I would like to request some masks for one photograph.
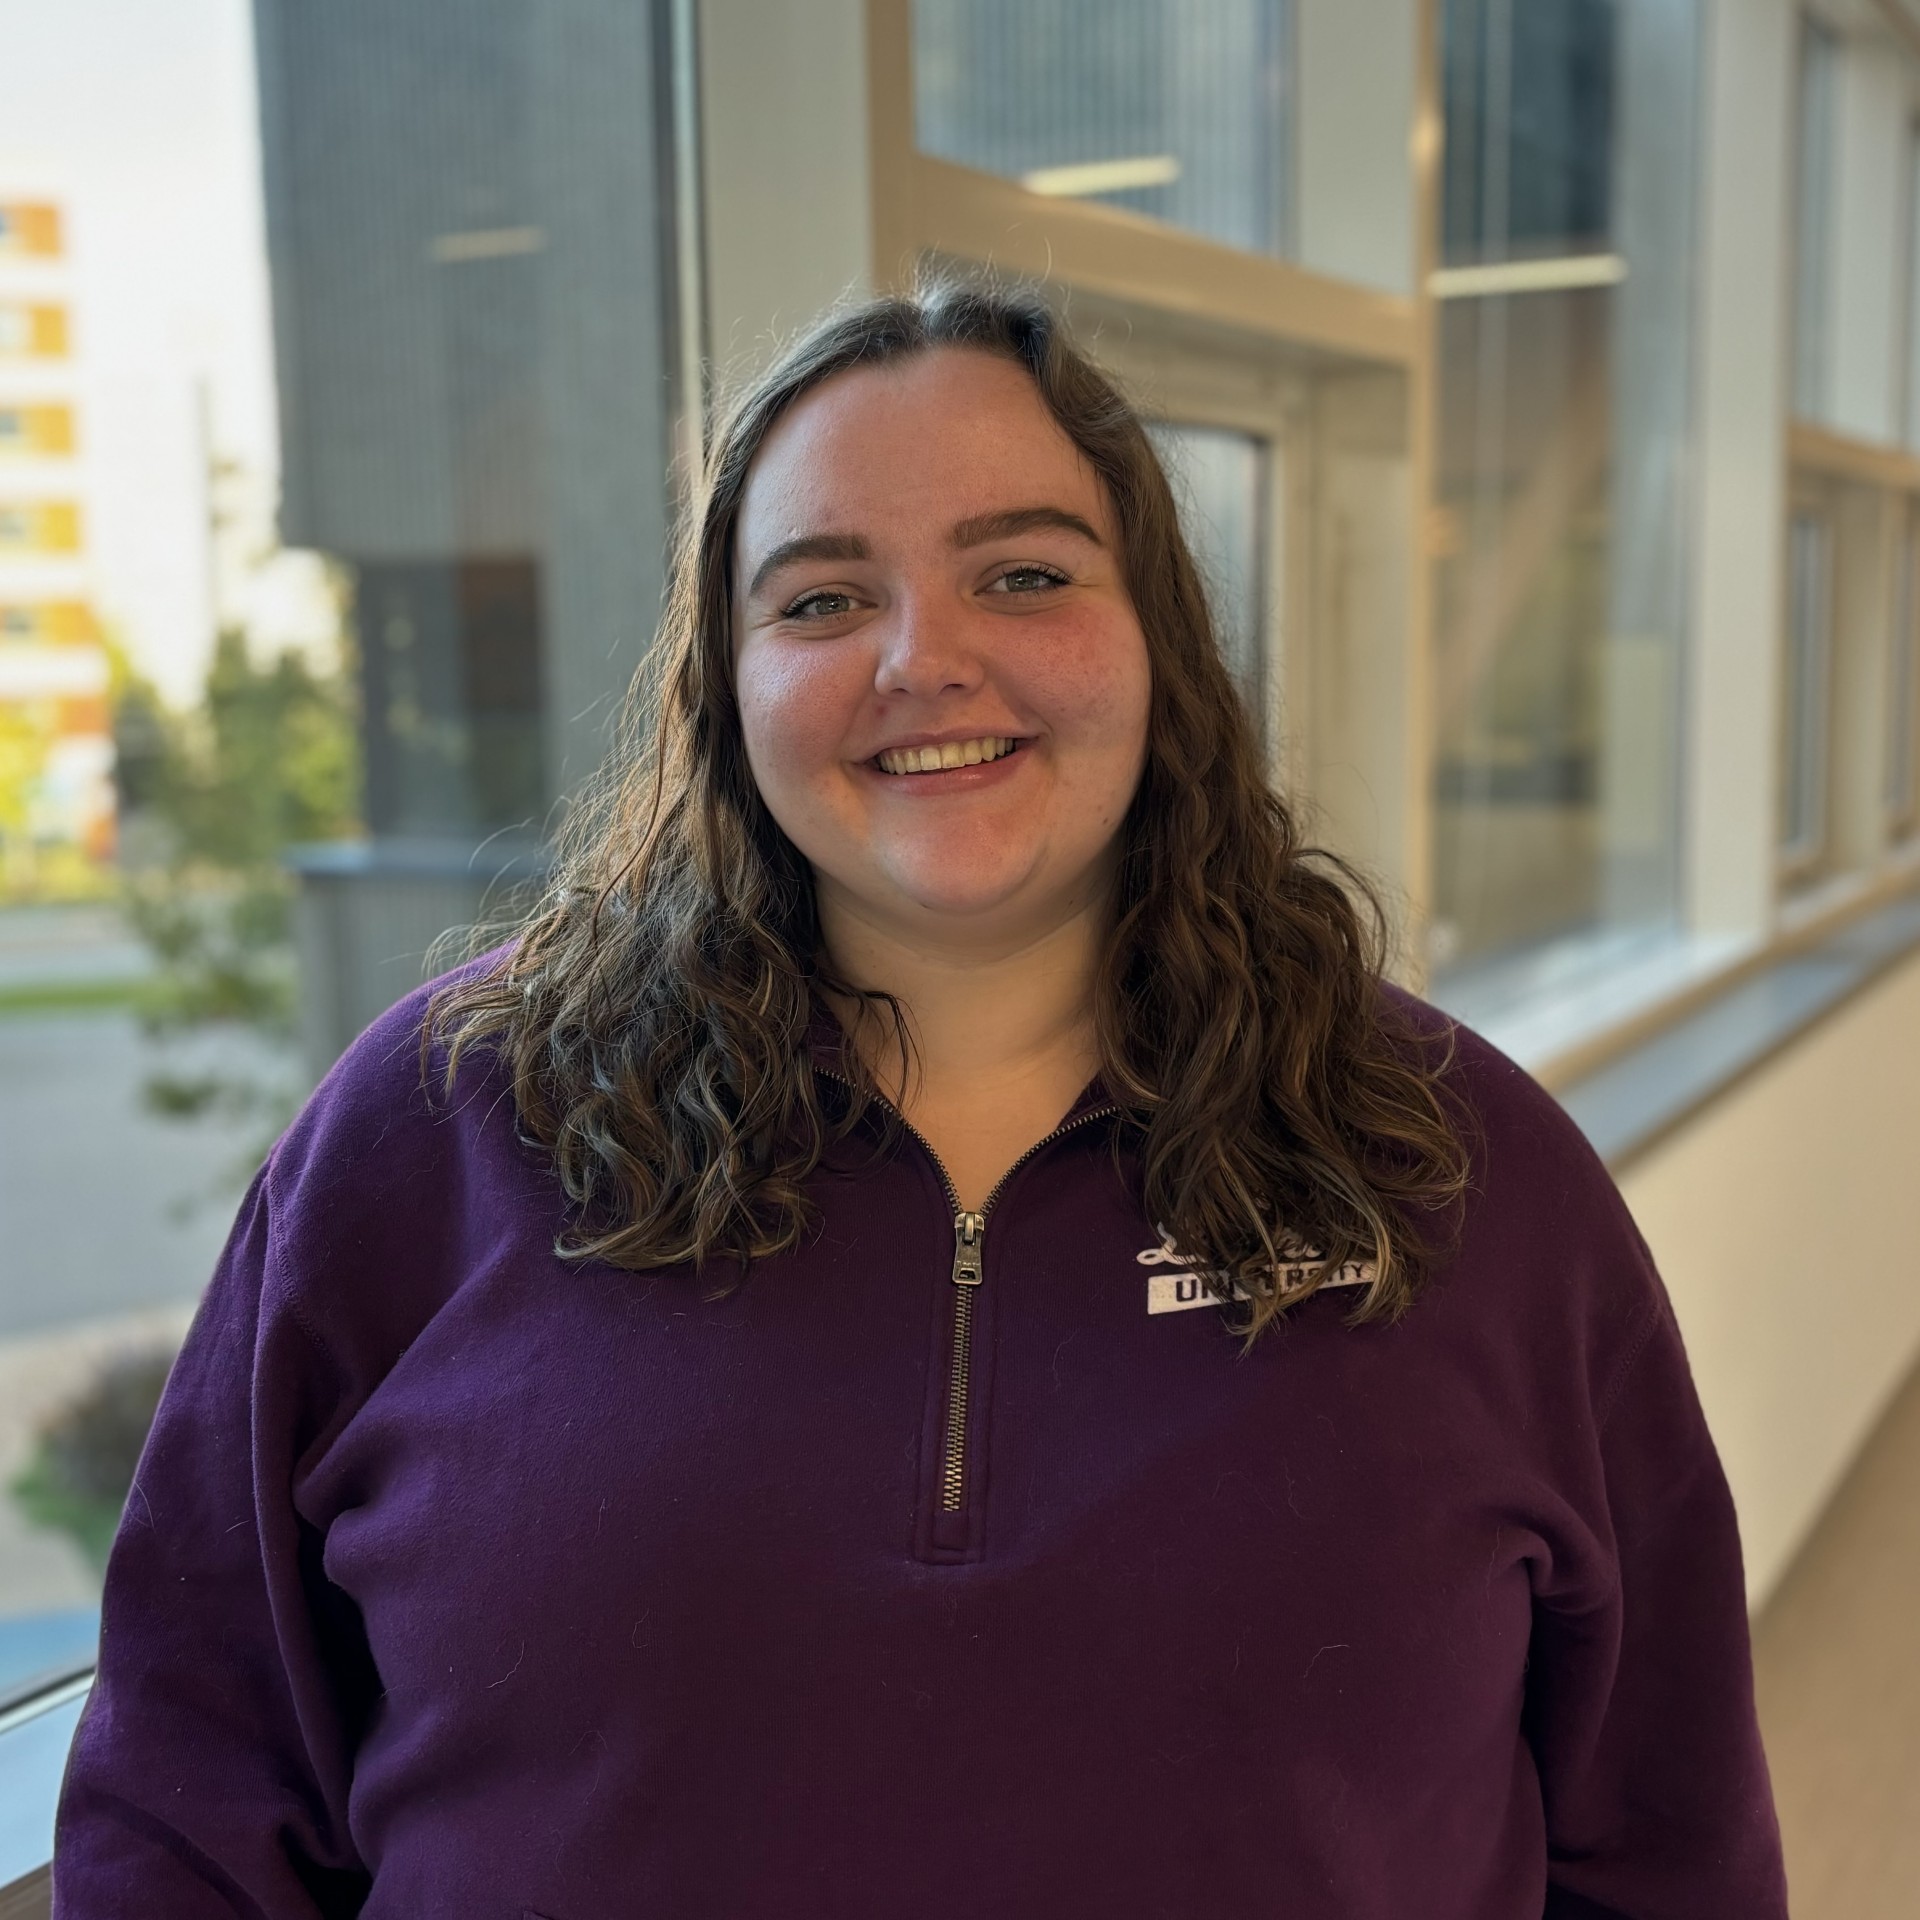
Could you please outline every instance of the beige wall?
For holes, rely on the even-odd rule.
[[[1920,1357],[1920,957],[1913,957],[1863,992],[1626,1170],[1620,1183],[1673,1295],[1700,1393],[1739,1508],[1751,1601],[1764,1601],[1899,1383]]]

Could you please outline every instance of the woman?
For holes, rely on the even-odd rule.
[[[1339,1920],[1784,1914],[1778,1844],[1753,1708],[1736,1526],[1665,1293],[1608,1177],[1549,1098],[1488,1046],[1379,980],[1378,938],[1263,784],[1161,473],[1133,413],[1035,301],[951,285],[832,317],[755,386],[720,433],[668,607],[653,749],[624,756],[574,830],[550,895],[512,942],[390,1012],[342,1060],[258,1177],[163,1403],[108,1575],[100,1673],[66,1780],[55,1870],[61,1915],[676,1916],[1339,1916]]]

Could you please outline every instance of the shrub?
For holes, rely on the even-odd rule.
[[[80,1393],[42,1423],[33,1455],[11,1489],[25,1516],[39,1526],[67,1533],[96,1567],[104,1566],[173,1358],[172,1347],[123,1354],[107,1362]]]

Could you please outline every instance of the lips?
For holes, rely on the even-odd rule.
[[[874,763],[886,774],[900,776],[937,772],[992,762],[1014,751],[1020,742],[1010,737],[987,736],[970,740],[885,750],[874,756]]]

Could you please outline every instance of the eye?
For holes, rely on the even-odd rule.
[[[1009,568],[994,580],[992,588],[1023,596],[1044,592],[1071,584],[1067,576],[1049,567],[1033,563],[1023,563]]]
[[[854,603],[851,595],[837,590],[816,590],[801,596],[782,610],[782,617],[788,619],[820,621],[836,618],[850,610]]]

